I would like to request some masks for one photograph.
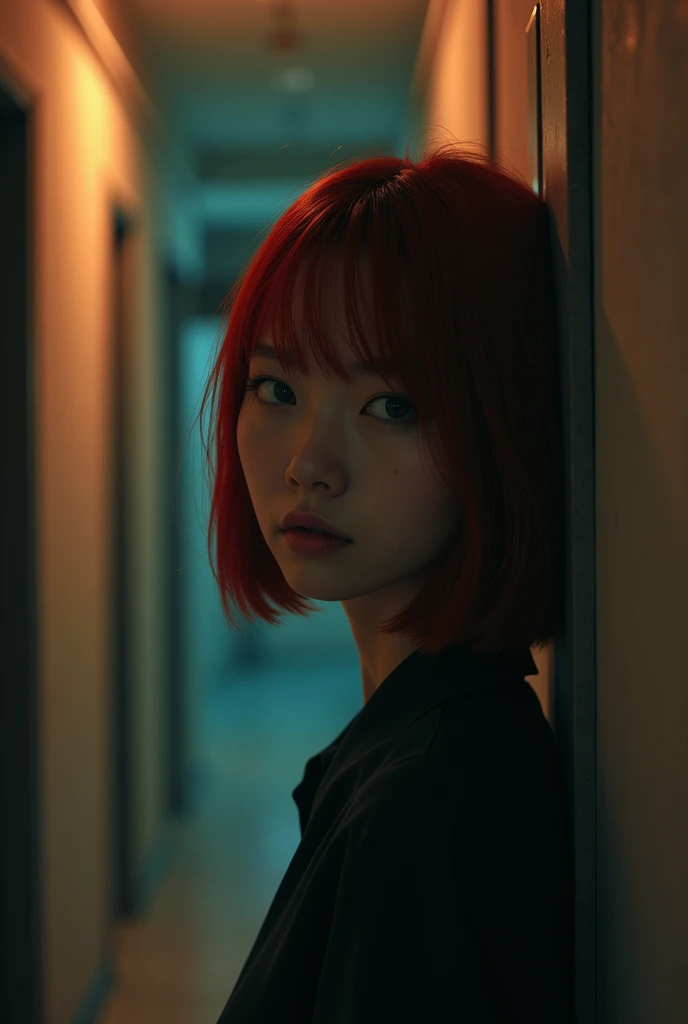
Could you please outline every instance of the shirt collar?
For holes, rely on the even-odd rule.
[[[301,814],[303,807],[310,804],[322,778],[336,759],[338,772],[380,742],[404,728],[439,704],[482,690],[502,685],[509,679],[540,674],[529,649],[517,652],[504,652],[498,655],[473,654],[457,643],[446,648],[438,655],[431,655],[415,650],[388,675],[347,725],[329,745],[307,761],[302,782],[293,791],[292,796]]]
[[[347,760],[352,760],[377,743],[399,731],[439,704],[484,689],[502,685],[511,676],[520,677],[539,674],[530,650],[493,656],[481,654],[476,655],[457,644],[446,648],[438,655],[429,655],[417,650],[413,652],[392,671],[375,690],[366,703],[354,717],[347,728],[334,742],[339,746],[346,740]]]

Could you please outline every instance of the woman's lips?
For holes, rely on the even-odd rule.
[[[282,531],[287,546],[295,553],[305,555],[327,555],[341,550],[353,542],[326,532],[318,533],[296,528],[289,528]]]

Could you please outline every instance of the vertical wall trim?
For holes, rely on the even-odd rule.
[[[557,738],[565,754],[569,774],[570,826],[575,864],[575,918],[576,1021],[580,1024],[596,1024],[597,1014],[597,680],[595,392],[593,164],[593,129],[595,114],[592,97],[593,76],[598,73],[599,57],[591,48],[592,5],[571,0],[541,0],[541,40],[543,143],[543,195],[553,216],[553,239],[560,303],[562,394],[567,460],[567,620],[564,632],[555,642],[554,722]]]
[[[568,739],[576,759],[576,833],[577,917],[576,923],[577,1003],[578,1021],[593,1024],[598,1019],[597,864],[597,616],[595,411],[594,230],[593,126],[597,117],[593,105],[593,76],[597,74],[600,57],[592,51],[592,5],[569,0],[565,5],[567,143],[568,164],[569,318],[568,362],[571,487],[571,535],[570,592],[572,603],[570,666],[572,684],[567,712],[573,729]]]

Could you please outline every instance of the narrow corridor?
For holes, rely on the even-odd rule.
[[[296,667],[277,664],[216,687],[205,706],[203,728],[205,762],[195,818],[172,827],[169,836],[174,851],[172,861],[144,919],[119,925],[116,932],[116,984],[100,1018],[100,1024],[215,1024],[232,988],[299,839],[298,814],[290,792],[301,779],[305,760],[330,742],[362,704],[359,664],[354,657],[335,659],[304,658]]]

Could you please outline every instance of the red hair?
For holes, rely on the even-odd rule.
[[[341,273],[349,342],[357,358],[369,362],[372,353],[358,318],[360,291],[355,283],[363,251],[370,257],[378,354],[391,358],[410,401],[432,430],[422,432],[436,469],[463,509],[455,534],[438,558],[428,582],[400,613],[380,626],[382,633],[404,633],[423,651],[435,655],[451,643],[462,643],[478,654],[546,646],[563,625],[565,548],[563,431],[560,416],[557,318],[547,206],[522,179],[448,143],[414,162],[407,156],[378,156],[340,165],[312,183],[276,222],[235,283],[223,305],[229,318],[219,353],[204,392],[200,417],[211,394],[212,452],[202,433],[212,493],[208,534],[210,562],[229,624],[241,629],[230,608],[231,599],[244,615],[277,624],[283,611],[305,615],[317,609],[288,585],[259,528],[236,449],[236,424],[243,398],[250,355],[269,314],[274,346],[287,363],[308,374],[310,351],[322,373],[349,381],[328,340],[327,307],[323,305],[323,286]],[[303,308],[310,347],[306,352],[293,324],[294,282],[300,269],[306,271]],[[216,566],[211,548],[216,537]]]

